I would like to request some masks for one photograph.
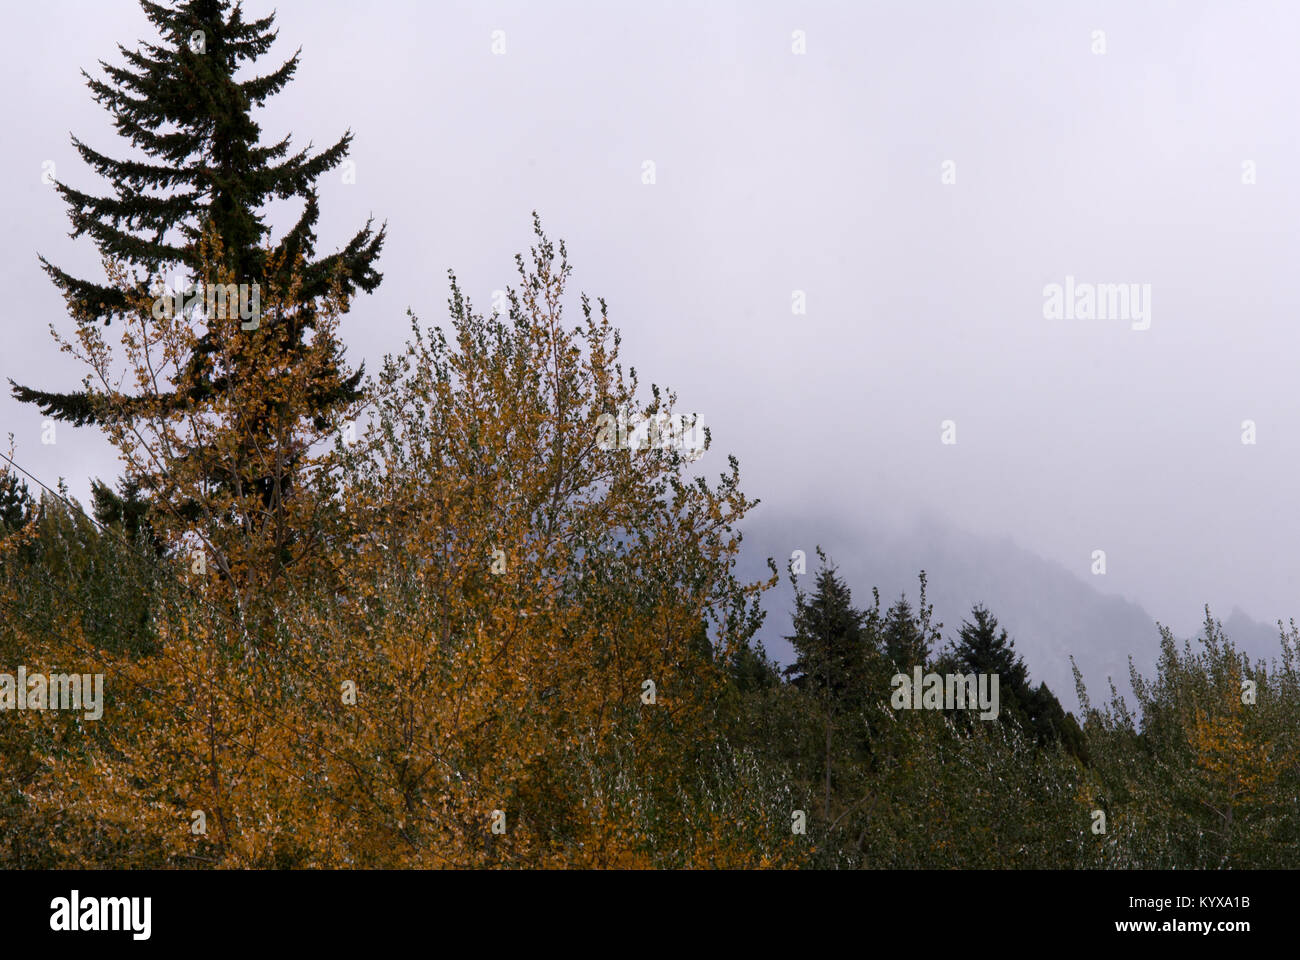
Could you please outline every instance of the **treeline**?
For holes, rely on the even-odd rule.
[[[573,619],[557,624],[556,599],[517,582],[513,613],[555,661],[536,660],[516,679],[498,673],[519,667],[507,644],[438,643],[447,600],[419,575],[432,559],[417,534],[396,535],[384,563],[355,554],[357,616],[317,595],[278,606],[276,636],[244,648],[210,594],[195,593],[190,555],[177,562],[153,554],[148,531],[119,515],[103,497],[88,516],[60,489],[35,499],[11,471],[0,477],[0,523],[4,528],[2,663],[107,673],[108,707],[98,723],[70,714],[6,711],[0,728],[5,789],[0,808],[0,858],[9,866],[767,866],[833,868],[1290,868],[1300,841],[1300,698],[1296,627],[1282,637],[1280,662],[1252,664],[1209,618],[1197,647],[1165,635],[1156,678],[1132,677],[1135,709],[1113,690],[1106,706],[1093,708],[1081,683],[1082,726],[1028,672],[991,612],[977,606],[946,647],[926,605],[924,575],[917,609],[902,598],[882,613],[878,594],[864,611],[825,559],[792,613],[795,662],[782,670],[751,642],[715,645],[705,624],[675,644],[672,664],[649,653],[618,682],[612,660],[635,647],[605,632],[605,622],[635,631],[637,599],[649,586],[624,563],[585,561],[565,590]],[[997,674],[1001,684],[997,719],[981,720],[978,710],[898,709],[893,677],[924,673]],[[737,591],[733,611],[750,632],[758,622]],[[193,833],[195,811],[203,811],[208,833]],[[492,834],[493,812],[504,814],[505,833]]]
[[[797,589],[792,635],[797,661],[782,671],[759,650],[744,648],[730,665],[739,705],[734,741],[759,752],[786,780],[797,783],[818,843],[807,862],[820,867],[917,868],[1229,868],[1294,866],[1300,847],[1300,636],[1294,623],[1280,637],[1280,660],[1253,663],[1231,643],[1207,609],[1204,634],[1194,646],[1163,631],[1156,678],[1146,680],[1131,668],[1134,707],[1112,685],[1107,705],[1093,707],[1077,668],[1074,677],[1084,716],[1080,725],[1044,684],[1033,685],[1011,639],[988,610],[977,605],[946,647],[931,619],[922,572],[917,610],[901,598],[882,615],[878,592],[866,610],[855,609],[849,589],[824,559],[810,596]],[[924,674],[995,675],[1000,678],[1000,708],[996,720],[981,719],[978,709],[900,709],[895,676],[912,677],[917,666]]]
[[[14,867],[1288,867],[1297,848],[1297,632],[1283,636],[1281,663],[1250,664],[1209,619],[1201,648],[1166,643],[1156,679],[1134,677],[1135,711],[1118,696],[1075,719],[1027,671],[991,612],[978,607],[946,645],[925,599],[859,608],[826,559],[792,611],[796,663],[780,671],[756,644],[765,582],[739,580],[740,525],[753,508],[734,458],[710,481],[711,435],[685,443],[671,390],[641,387],[602,301],[570,296],[568,252],[540,228],[500,311],[477,311],[452,275],[447,323],[412,327],[407,345],[370,375],[348,363],[338,333],[357,296],[375,288],[385,231],[365,224],[337,254],[316,254],[317,180],[345,161],[350,137],[317,154],[263,141],[251,112],[292,79],[298,56],[261,75],[253,68],[273,42],[272,16],[253,21],[225,0],[143,5],[160,36],[90,87],[144,159],[117,160],[75,140],[79,154],[111,187],[102,197],[59,183],[77,235],[90,235],[105,260],[105,281],[82,280],[42,261],[66,298],[76,333],[59,341],[87,370],[78,391],[14,385],[14,395],[63,428],[98,428],[119,451],[122,479],[94,485],[90,510],[26,473],[12,443],[0,490],[0,859]],[[998,677],[998,713],[899,706],[894,678],[916,672]],[[240,309],[165,309],[162,281],[176,270],[225,296]],[[102,717],[57,699],[72,675],[103,678]],[[272,196],[301,203],[300,220],[276,238],[261,212]]]

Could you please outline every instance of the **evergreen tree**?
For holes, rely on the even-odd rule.
[[[18,477],[11,471],[6,470],[0,473],[0,535],[12,533],[22,529],[32,517],[35,507],[25,482]]]
[[[1030,724],[1037,741],[1041,745],[1059,741],[1067,751],[1087,764],[1089,760],[1085,736],[1073,714],[1066,712],[1044,681],[1032,690],[1026,710]]]
[[[749,644],[740,645],[731,655],[727,664],[730,677],[737,690],[743,695],[756,691],[768,691],[778,688],[781,682],[781,674],[779,668],[769,658],[761,642],[753,645]]]
[[[981,604],[972,609],[973,622],[967,621],[963,623],[952,659],[959,671],[964,673],[995,674],[999,676],[999,717],[1005,722],[1017,724],[1040,745],[1061,742],[1069,752],[1086,762],[1087,754],[1085,738],[1074,717],[1066,712],[1044,682],[1032,688],[1025,663],[1017,653],[1005,629],[999,630],[998,620]]]
[[[913,611],[905,596],[900,595],[899,599],[886,611],[882,633],[885,653],[890,662],[900,669],[906,667],[910,669],[914,662],[913,651],[917,643]]]
[[[856,699],[862,694],[867,673],[868,657],[866,630],[867,614],[853,607],[850,589],[827,562],[823,553],[818,549],[822,564],[816,576],[814,590],[810,597],[796,587],[792,635],[786,638],[795,648],[796,658],[784,671],[794,685],[812,693],[818,700],[840,702]]]
[[[129,542],[135,543],[143,532],[157,548],[158,544],[146,520],[148,504],[141,496],[139,483],[132,480],[123,480],[117,493],[101,481],[92,481],[92,515],[101,526],[118,528]]]
[[[784,671],[793,684],[806,692],[821,706],[824,749],[824,812],[828,821],[830,816],[835,730],[839,716],[861,703],[866,693],[872,660],[868,638],[869,616],[852,606],[851,591],[828,563],[825,555],[818,546],[817,554],[821,562],[812,596],[805,595],[795,584],[794,634],[788,637],[796,652],[795,661]]]
[[[902,594],[886,613],[881,630],[883,651],[887,661],[903,671],[916,666],[925,667],[929,663],[932,649],[940,642],[939,628],[943,625],[932,623],[932,605],[928,604],[926,596],[927,580],[925,571],[919,573],[919,591],[918,608],[914,611],[909,601]]]
[[[1029,692],[1028,670],[1005,629],[1000,629],[996,618],[983,604],[976,604],[972,609],[972,620],[964,621],[959,631],[959,636],[951,657],[957,671],[964,674],[997,675],[999,684],[999,720],[1028,731],[1029,723],[1026,708]]]
[[[882,632],[884,651],[887,659],[900,670],[910,670],[914,666],[926,666],[929,654],[929,647],[918,626],[914,612],[909,602],[903,595],[886,612]]]
[[[298,69],[298,52],[271,73],[238,81],[234,75],[265,53],[276,38],[272,16],[245,22],[242,7],[227,0],[190,0],[167,5],[142,1],[143,10],[159,31],[161,44],[146,43],[135,53],[120,47],[127,66],[102,65],[107,79],[86,78],[96,100],[112,114],[120,135],[149,157],[147,161],[113,159],[73,137],[76,150],[113,188],[108,195],[95,196],[57,181],[58,191],[68,203],[74,238],[89,234],[105,259],[140,267],[151,277],[180,269],[198,277],[201,271],[200,241],[208,228],[221,239],[225,267],[241,281],[283,286],[298,255],[303,256],[303,299],[319,297],[337,276],[345,295],[379,286],[382,275],[373,269],[386,233],[366,224],[339,253],[315,259],[318,177],[341,164],[353,139],[348,132],[327,150],[290,152],[290,137],[265,145],[251,110],[284,88]],[[70,311],[77,323],[108,323],[129,309],[134,291],[77,278],[41,257],[40,262],[68,299]],[[18,400],[38,405],[42,414],[81,425],[130,414],[130,410],[103,410],[87,392],[54,393],[13,385]],[[260,211],[272,199],[303,199],[303,214],[268,255],[269,228]],[[307,309],[282,331],[283,349],[291,354],[300,349],[315,316]],[[352,398],[363,374],[359,369],[342,386]],[[195,361],[203,365],[215,346],[206,340]],[[221,390],[223,382],[207,379],[200,390]],[[319,406],[339,398],[316,397]]]
[[[237,81],[234,77],[268,51],[275,38],[272,15],[246,22],[240,4],[224,0],[186,0],[165,4],[142,0],[142,7],[161,37],[133,52],[119,46],[125,66],[102,64],[106,79],[86,79],[95,99],[113,115],[119,133],[150,159],[114,159],[73,137],[78,154],[113,187],[107,195],[88,194],[59,181],[56,187],[69,206],[73,237],[90,235],[104,259],[132,270],[129,283],[100,283],[76,278],[41,257],[43,267],[64,293],[77,325],[105,323],[131,312],[142,299],[159,292],[148,284],[170,272],[181,272],[210,285],[212,266],[205,253],[205,237],[219,238],[220,272],[238,282],[288,288],[292,272],[300,275],[302,308],[278,326],[275,345],[283,364],[298,362],[318,316],[311,303],[336,288],[346,300],[356,290],[373,291],[382,279],[374,267],[386,234],[369,222],[336,254],[315,258],[315,228],[320,213],[314,181],[343,162],[351,142],[350,131],[325,151],[290,151],[290,137],[265,145],[251,111],[283,89],[297,71],[299,52],[271,72]],[[88,390],[60,394],[13,384],[15,398],[38,406],[44,415],[82,425],[127,420],[156,405],[145,398],[116,398],[112,404]],[[209,329],[194,351],[185,389],[166,396],[176,410],[225,389],[231,374],[213,359],[224,348]],[[322,388],[308,400],[321,416],[357,398],[363,369],[321,379]],[[299,221],[274,245],[261,211],[270,199],[302,199]],[[269,500],[282,481],[260,478]]]
[[[980,603],[972,609],[973,622],[964,621],[959,631],[959,637],[955,652],[960,669],[979,674],[997,674],[1000,678],[1000,691],[1018,693],[1028,689],[1028,671],[1022,659],[1016,652],[1014,646],[1005,629],[1001,629],[995,616]]]

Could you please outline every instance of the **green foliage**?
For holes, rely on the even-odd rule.
[[[36,509],[25,482],[12,471],[6,470],[0,474],[0,536],[16,533],[24,528]]]
[[[811,596],[804,594],[795,583],[794,633],[787,638],[795,648],[796,659],[784,672],[795,686],[805,690],[818,700],[831,706],[853,702],[861,698],[865,689],[872,651],[870,638],[876,629],[876,617],[853,607],[851,592],[818,548],[821,566],[816,575],[814,591]]]
[[[1132,711],[1112,686],[1109,704],[1093,709],[1079,681],[1085,718],[1084,729],[1093,766],[1090,787],[1094,803],[1107,812],[1108,832],[1103,848],[1105,866],[1160,869],[1259,868],[1293,867],[1300,835],[1300,679],[1300,637],[1293,622],[1289,631],[1280,629],[1281,660],[1253,663],[1237,649],[1207,609],[1204,631],[1195,648],[1189,641],[1180,646],[1164,628],[1156,677],[1148,680],[1130,669],[1137,712]]]
[[[1067,714],[1045,683],[1032,686],[1024,660],[1015,652],[1015,645],[1005,629],[1000,629],[997,619],[986,607],[977,604],[972,610],[972,619],[963,622],[956,642],[940,659],[940,671],[964,674],[995,675],[999,676],[1000,721],[1016,727],[1040,746],[1060,742],[1070,754],[1086,763],[1087,751],[1082,732],[1072,714]]]
[[[887,611],[882,627],[883,652],[886,660],[901,672],[908,672],[916,666],[926,667],[930,661],[933,650],[940,638],[939,631],[943,624],[932,624],[932,606],[926,602],[927,578],[923,570],[919,576],[920,582],[918,608],[915,612],[905,596],[901,596]]]
[[[165,4],[143,1],[142,6],[159,35],[158,41],[124,53],[126,66],[103,65],[105,79],[86,78],[94,97],[112,116],[118,130],[146,159],[115,159],[73,137],[73,144],[84,161],[113,187],[107,195],[88,194],[60,182],[55,185],[69,209],[73,237],[90,236],[104,259],[142,271],[133,277],[134,288],[79,279],[41,258],[43,267],[64,294],[77,324],[105,323],[130,312],[135,302],[156,292],[147,289],[150,279],[178,272],[209,281],[202,246],[209,232],[221,238],[223,265],[236,282],[285,288],[301,257],[301,298],[306,304],[292,323],[282,325],[280,347],[288,357],[302,353],[316,319],[311,303],[329,294],[335,283],[345,299],[358,290],[373,291],[382,279],[375,267],[386,233],[368,223],[335,255],[315,257],[316,226],[320,214],[315,181],[344,162],[351,143],[350,132],[322,152],[291,151],[289,136],[265,145],[252,111],[284,88],[298,70],[298,53],[268,73],[248,75],[275,40],[274,15],[246,22],[241,7],[226,0],[187,0]],[[79,425],[101,424],[138,414],[137,404],[105,405],[90,391],[51,392],[13,384],[15,398],[38,406],[42,414]],[[226,386],[212,363],[223,347],[210,332],[200,341],[184,391],[168,395],[176,410]],[[272,245],[262,211],[268,202],[295,198],[302,201],[303,211],[294,226]],[[318,409],[332,408],[357,398],[363,370],[347,374],[335,393],[309,398]]]
[[[29,526],[9,546],[0,562],[12,598],[29,628],[49,634],[65,630],[69,616],[74,617],[88,644],[95,648],[121,653],[143,654],[154,648],[152,616],[158,573],[143,532],[133,539],[121,527],[100,527],[62,488],[58,494],[43,493]]]

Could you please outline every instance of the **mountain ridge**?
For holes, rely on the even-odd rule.
[[[983,603],[1007,630],[1035,682],[1044,681],[1068,711],[1079,711],[1070,657],[1075,657],[1093,704],[1109,699],[1109,679],[1122,694],[1130,695],[1129,656],[1142,675],[1153,676],[1160,645],[1160,624],[1138,602],[1100,590],[1061,564],[1020,545],[1012,537],[977,535],[931,515],[906,521],[862,518],[850,522],[813,515],[756,514],[744,522],[740,573],[755,580],[767,576],[766,557],[773,557],[782,575],[777,587],[763,595],[763,608],[768,614],[758,636],[772,658],[788,664],[794,653],[787,639],[794,599],[787,570],[793,550],[805,551],[808,572],[800,577],[800,586],[810,586],[817,564],[815,547],[820,545],[853,592],[855,606],[870,606],[872,587],[879,587],[882,609],[902,594],[916,605],[920,570],[927,571],[927,598],[946,643],[954,637],[975,603]],[[1234,606],[1223,624],[1225,634],[1253,659],[1276,657],[1280,633]]]

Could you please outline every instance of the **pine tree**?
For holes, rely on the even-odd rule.
[[[929,654],[929,647],[918,626],[915,614],[909,602],[903,595],[886,612],[882,633],[885,655],[897,668],[909,671],[914,666],[926,666]]]
[[[148,503],[141,496],[139,481],[125,480],[119,483],[119,490],[115,491],[101,481],[92,481],[92,515],[101,526],[119,528],[129,543],[134,543],[143,532],[157,549],[159,545],[148,526],[147,515]]]
[[[133,276],[135,288],[78,279],[41,257],[42,266],[64,293],[77,324],[108,323],[133,309],[149,281],[177,271],[203,278],[202,239],[210,232],[221,240],[225,269],[240,282],[288,286],[288,274],[301,259],[302,298],[311,301],[339,282],[343,296],[376,289],[382,276],[373,268],[386,234],[368,222],[339,253],[315,259],[315,227],[320,213],[314,181],[343,162],[352,140],[350,131],[324,152],[290,151],[290,137],[265,146],[251,112],[284,88],[297,70],[300,51],[270,73],[237,81],[234,76],[267,52],[275,38],[274,15],[246,22],[240,5],[226,0],[187,0],[166,5],[142,0],[143,9],[160,34],[160,44],[147,43],[134,53],[118,45],[127,65],[120,67],[101,63],[107,79],[86,78],[95,99],[113,115],[119,133],[150,159],[113,159],[74,137],[77,153],[113,187],[109,195],[95,196],[56,181],[56,187],[69,206],[73,237],[90,235],[104,259],[144,270],[145,278]],[[132,416],[132,404],[105,405],[88,391],[57,393],[12,384],[16,399],[38,405],[43,414],[81,426]],[[189,394],[171,396],[175,408],[224,388],[225,380],[212,369],[212,356],[221,346],[205,335],[192,361],[198,369]],[[268,200],[292,198],[305,201],[298,221],[273,247],[261,212]],[[280,348],[291,361],[304,350],[304,336],[313,328],[316,313],[308,307],[279,332]],[[316,395],[311,401],[321,409],[356,398],[362,369],[343,379],[339,395]]]
[[[972,621],[964,621],[959,631],[959,638],[953,654],[961,672],[999,676],[1000,717],[1008,721],[1014,719],[1024,725],[1026,720],[1023,708],[1028,695],[1028,672],[1023,660],[1017,653],[1005,629],[1000,630],[996,617],[980,603],[972,608]]]
[[[812,596],[806,595],[795,585],[794,633],[788,637],[796,652],[795,661],[784,671],[793,684],[808,692],[821,706],[824,743],[824,815],[829,822],[830,817],[835,730],[839,716],[861,703],[866,694],[872,662],[872,651],[868,638],[873,623],[866,613],[854,607],[850,590],[818,547],[817,554],[821,562]]]
[[[927,577],[924,570],[919,575],[919,591],[918,606],[915,612],[905,595],[901,595],[886,613],[881,630],[883,651],[887,661],[899,669],[907,671],[916,666],[924,667],[929,663],[932,650],[940,641],[940,629],[943,625],[932,622],[933,608],[927,601]]]
[[[746,644],[738,646],[730,658],[727,665],[732,682],[740,693],[747,694],[757,691],[768,691],[778,688],[781,682],[781,674],[779,668],[768,657],[761,642],[754,645]]]
[[[16,532],[24,527],[32,517],[35,507],[25,482],[15,475],[12,471],[4,470],[0,475],[0,535]]]
[[[1031,692],[1026,712],[1037,742],[1041,745],[1059,741],[1067,751],[1085,763],[1089,762],[1086,739],[1073,714],[1067,713],[1044,681]]]
[[[793,634],[787,638],[795,648],[795,661],[784,670],[794,684],[812,693],[820,700],[843,701],[860,695],[865,681],[868,649],[865,636],[866,614],[853,607],[851,591],[818,549],[822,565],[817,574],[813,594],[807,595],[796,588]]]
[[[272,72],[238,81],[234,77],[268,51],[276,37],[272,15],[246,22],[241,6],[228,0],[186,0],[165,5],[141,0],[162,41],[132,52],[118,45],[127,65],[118,67],[101,62],[106,79],[86,78],[95,99],[113,115],[118,132],[149,160],[113,159],[74,137],[76,151],[113,189],[97,197],[58,181],[55,186],[69,206],[73,237],[90,236],[106,261],[130,269],[106,284],[75,278],[41,257],[41,264],[63,292],[78,328],[127,316],[150,294],[149,284],[179,270],[210,289],[216,272],[234,282],[281,291],[293,286],[301,306],[277,326],[267,362],[290,368],[304,363],[319,316],[318,300],[336,294],[345,302],[357,290],[372,292],[382,279],[374,267],[386,234],[368,222],[339,253],[317,258],[315,227],[320,214],[315,181],[344,161],[352,139],[349,131],[324,152],[290,151],[290,137],[265,145],[251,112],[285,87],[297,70],[300,50]],[[130,422],[150,411],[191,409],[225,390],[240,373],[219,361],[224,345],[209,325],[189,357],[190,369],[174,381],[185,386],[156,396],[112,397],[88,389],[62,394],[11,383],[16,399],[37,405],[44,415],[82,426]],[[338,410],[359,398],[364,366],[349,372],[339,355],[334,367],[318,379],[306,402],[321,429]],[[261,212],[269,200],[302,199],[299,221],[274,245]],[[293,484],[296,462],[276,476],[242,478],[260,490],[268,506]],[[138,509],[101,484],[95,495],[97,509],[124,518]],[[276,415],[270,402],[246,413],[254,436]],[[231,484],[230,470],[214,469],[212,480],[219,485]],[[212,249],[220,250],[219,263],[210,262]]]
[[[951,660],[960,672],[999,675],[999,717],[1006,722],[1017,724],[1041,746],[1060,741],[1070,753],[1087,763],[1086,740],[1073,715],[1067,713],[1045,683],[1031,686],[1027,667],[1004,628],[1000,630],[997,619],[981,604],[972,609],[973,622],[965,621],[960,631],[960,639],[952,653]]]
[[[956,654],[961,667],[969,672],[993,674],[1000,674],[1002,689],[1010,685],[1018,689],[1027,685],[1027,670],[1006,630],[999,631],[999,623],[995,616],[980,603],[971,609],[973,621],[964,621],[959,631],[959,640],[956,646]]]

